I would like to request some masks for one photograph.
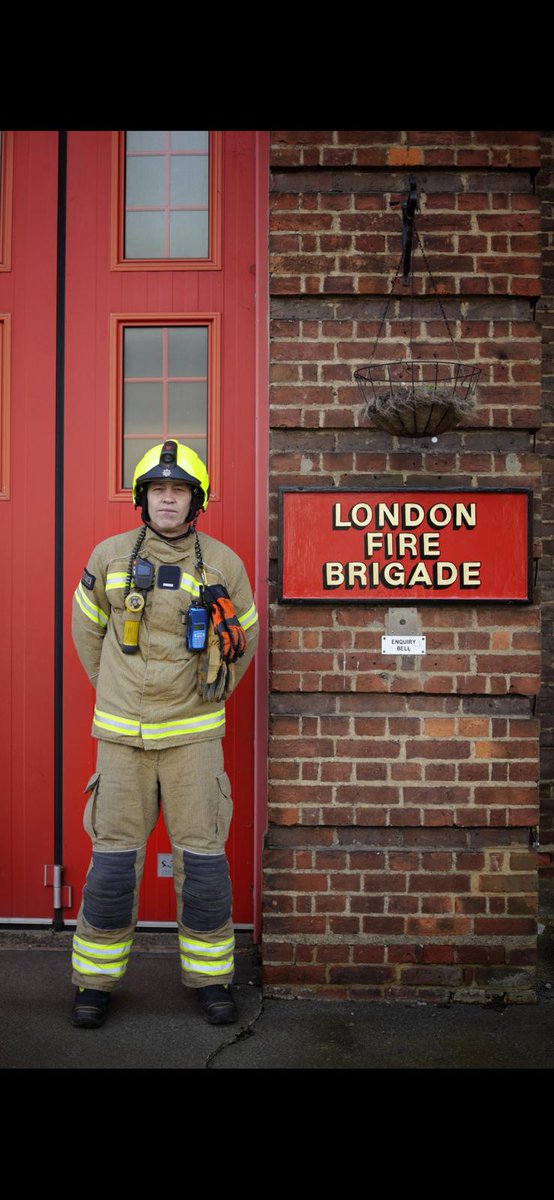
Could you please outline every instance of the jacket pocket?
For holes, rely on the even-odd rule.
[[[233,809],[230,780],[226,772],[217,776],[218,794],[218,804],[216,824],[217,832],[222,844],[226,842],[229,832]]]
[[[97,836],[96,829],[96,810],[98,791],[100,779],[100,772],[95,772],[91,777],[84,790],[84,794],[88,794],[89,798],[86,804],[83,816],[83,826],[90,838],[94,840]]]

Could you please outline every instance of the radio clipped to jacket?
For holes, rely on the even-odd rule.
[[[202,651],[206,648],[210,615],[208,611],[203,605],[197,604],[192,604],[189,609],[187,615],[185,635],[186,646],[189,651],[196,652]]]
[[[155,575],[155,567],[150,561],[139,556],[136,559],[133,566],[133,582],[136,589],[143,592],[150,590],[153,587]]]

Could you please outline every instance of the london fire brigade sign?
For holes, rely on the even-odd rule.
[[[532,585],[532,492],[528,489],[408,490],[365,490],[280,488],[279,602],[418,604],[428,602],[531,602]]]

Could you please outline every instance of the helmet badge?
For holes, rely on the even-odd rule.
[[[172,476],[171,475],[171,470],[167,468],[165,469],[164,469],[162,473],[164,477]]]

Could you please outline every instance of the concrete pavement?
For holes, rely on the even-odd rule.
[[[2,1024],[0,1066],[6,1069],[193,1069],[197,1070],[349,1068],[353,1069],[554,1068],[554,924],[546,923],[540,937],[539,996],[537,1005],[511,1005],[504,1008],[470,1005],[440,1007],[424,1004],[262,999],[257,956],[244,934],[239,939],[237,997],[241,1016],[238,1026],[212,1027],[204,1023],[193,994],[180,984],[177,952],[173,935],[140,934],[131,958],[124,987],[114,996],[105,1026],[98,1031],[72,1029],[69,1018],[73,992],[70,983],[70,933],[0,933],[1,1010]]]

